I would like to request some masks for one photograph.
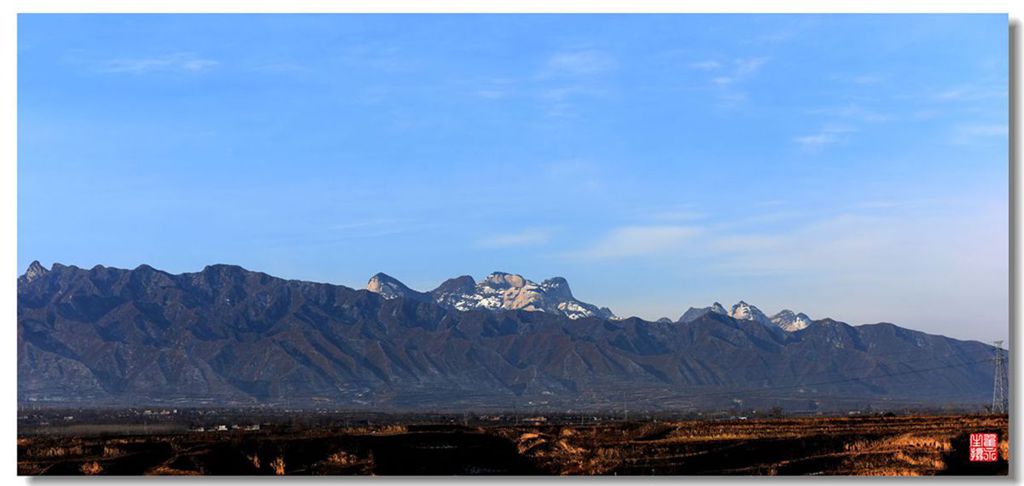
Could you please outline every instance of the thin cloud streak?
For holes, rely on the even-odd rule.
[[[96,67],[97,71],[107,73],[122,73],[141,74],[153,72],[178,72],[197,73],[210,70],[219,65],[218,61],[200,57],[190,53],[173,53],[160,56],[144,58],[118,58],[99,63]]]
[[[817,133],[795,137],[793,140],[802,150],[809,152],[814,152],[819,151],[826,147],[843,141],[843,136],[856,130],[848,126],[836,125],[826,125],[820,129]]]
[[[485,248],[498,248],[521,247],[537,246],[545,244],[549,242],[552,236],[552,232],[548,229],[536,228],[523,229],[522,231],[490,235],[478,240],[478,245]]]
[[[617,62],[614,57],[607,53],[596,49],[584,49],[580,50],[569,50],[555,53],[548,58],[543,69],[540,74],[541,78],[570,76],[568,77],[589,76],[614,70],[617,66]]]
[[[701,233],[701,228],[686,226],[669,226],[625,226],[614,229],[591,247],[570,255],[575,258],[590,260],[599,260],[656,255],[679,248],[681,244],[685,243]]]
[[[743,57],[733,58],[730,63],[722,62],[712,59],[690,62],[688,68],[709,74],[708,82],[718,90],[719,107],[729,109],[734,108],[746,102],[748,98],[747,92],[738,89],[740,85],[754,77],[769,60],[769,57],[762,56],[758,57]]]

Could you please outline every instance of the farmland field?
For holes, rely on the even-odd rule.
[[[454,474],[575,475],[1003,475],[1008,473],[1007,417],[986,415],[896,416],[730,419],[722,420],[575,420],[547,417],[513,423],[478,417],[455,420],[377,417],[357,423],[307,421],[283,425],[264,420],[263,427],[228,425],[199,428],[165,423],[145,427],[101,424],[74,427],[24,426],[18,432],[18,470],[21,475],[134,474],[159,475],[250,475],[273,474],[300,475],[450,475]],[[986,463],[968,461],[969,433],[999,433],[998,461]]]

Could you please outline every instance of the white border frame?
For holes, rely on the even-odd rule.
[[[24,269],[17,269],[17,13],[410,13],[817,13],[1008,13],[1011,25],[1015,26],[1011,36],[1010,117],[1011,161],[1010,171],[1010,257],[1011,321],[1010,340],[1011,358],[1023,343],[1017,328],[1020,318],[1016,303],[1021,301],[1022,289],[1019,283],[1018,258],[1022,245],[1018,231],[1021,215],[1018,191],[1023,176],[1019,168],[1017,144],[1021,133],[1018,116],[1021,82],[1019,78],[1021,13],[1024,9],[1024,2],[1005,0],[955,0],[937,1],[909,0],[777,0],[772,2],[752,0],[519,0],[470,1],[466,0],[353,0],[329,2],[324,0],[135,0],[106,0],[86,1],[64,0],[0,1],[0,64],[3,68],[0,84],[3,88],[0,140],[0,226],[5,230],[0,242],[0,276],[0,325],[4,328],[3,341],[10,347],[0,355],[3,371],[5,393],[0,401],[0,426],[4,432],[0,440],[0,471],[5,479],[16,476],[16,351],[16,278]],[[1017,420],[1021,404],[1016,359],[1011,359],[1011,479],[1021,483],[1020,455],[1014,441],[1019,439]],[[724,484],[740,484],[754,479],[744,477],[708,479],[660,477],[652,480]],[[775,481],[845,482],[870,479],[786,477]],[[194,481],[200,483],[243,484],[260,478],[208,478]],[[517,478],[457,478],[458,482],[479,483],[524,481]],[[954,484],[974,484],[991,481],[985,478],[931,479]],[[446,483],[452,478],[420,479],[412,480],[386,480],[412,483]],[[49,484],[65,484],[82,482],[68,478],[37,480]],[[638,483],[645,480],[618,478],[616,482]],[[558,478],[530,479],[553,484]],[[18,484],[28,484],[29,478],[16,478]],[[363,478],[355,481],[379,481],[383,478]],[[328,478],[309,478],[310,481],[340,480]],[[154,478],[150,481],[175,480],[170,478]]]

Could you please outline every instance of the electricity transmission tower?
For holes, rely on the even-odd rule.
[[[994,379],[992,403],[992,413],[1001,414],[1006,413],[1008,408],[1007,377],[1007,365],[1003,349],[1002,348],[1003,341],[995,341],[996,351],[993,359],[994,367]]]

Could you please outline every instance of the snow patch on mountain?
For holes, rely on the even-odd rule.
[[[770,327],[776,327],[787,332],[794,332],[808,327],[814,324],[814,320],[803,313],[797,313],[787,309],[776,314],[770,318],[758,308],[741,300],[727,311],[722,305],[717,302],[708,307],[698,308],[691,307],[680,317],[679,322],[685,323],[694,321],[710,313],[715,313],[728,316],[736,320],[751,321],[757,322]]]
[[[545,280],[539,284],[527,279],[520,275],[495,271],[470,289],[465,287],[458,289],[445,289],[440,287],[432,293],[436,302],[464,311],[476,308],[537,311],[561,314],[573,319],[592,317],[611,319],[617,318],[609,309],[582,302],[574,298],[565,278],[557,277]]]
[[[501,272],[494,272],[481,281],[476,283],[470,276],[463,276],[447,280],[430,293],[421,293],[410,289],[396,279],[381,273],[371,278],[366,290],[377,293],[386,299],[401,297],[428,298],[443,306],[463,311],[476,309],[499,310],[520,310],[546,312],[564,315],[572,319],[595,317],[607,319],[619,319],[612,311],[604,307],[598,307],[575,299],[567,281],[561,277],[550,278],[538,284],[520,275]]]
[[[770,319],[778,327],[788,332],[792,332],[807,328],[813,324],[813,320],[804,313],[795,313],[790,310],[786,309],[781,311]]]
[[[729,316],[737,320],[745,320],[754,321],[766,325],[772,325],[771,321],[760,309],[741,300],[730,309]]]

